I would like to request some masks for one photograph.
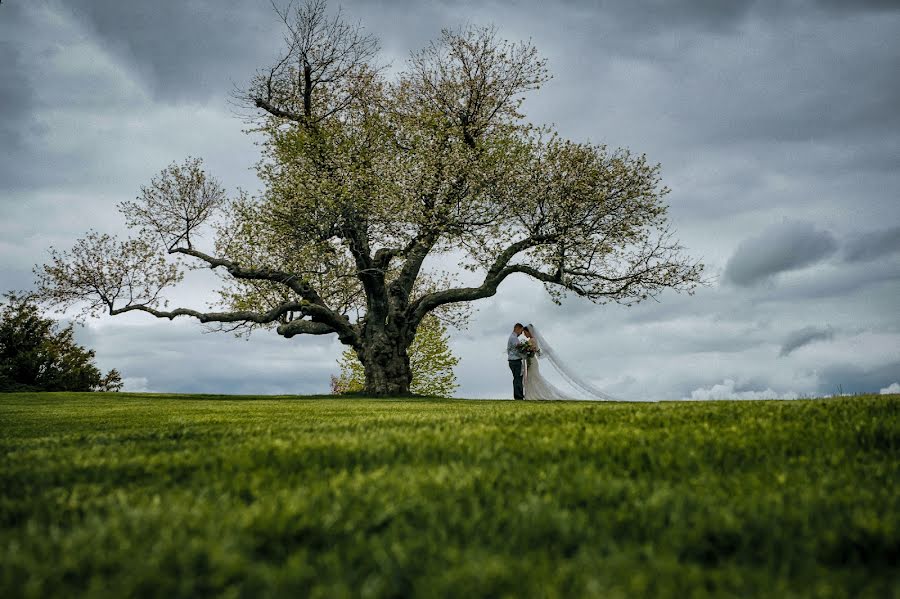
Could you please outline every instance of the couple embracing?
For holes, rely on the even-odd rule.
[[[506,349],[509,366],[513,376],[513,394],[515,400],[549,400],[580,399],[571,392],[567,394],[553,385],[540,374],[539,359],[549,362],[573,388],[589,399],[600,400],[615,400],[615,398],[603,392],[576,374],[561,361],[547,342],[539,333],[534,324],[523,325],[516,323],[508,339]]]

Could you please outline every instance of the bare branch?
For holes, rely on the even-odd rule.
[[[280,108],[269,100],[259,97],[253,100],[256,107],[262,109],[276,117],[301,123],[305,123],[306,121],[305,117],[298,113]]]
[[[216,180],[207,176],[203,170],[201,159],[189,158],[181,166],[173,163],[152,179],[150,184],[141,188],[142,193],[136,200],[123,202],[118,207],[125,216],[128,226],[148,230],[158,235],[166,247],[171,249],[182,244],[192,248],[191,234],[196,235],[197,229],[209,220],[226,202],[225,191]]]
[[[271,67],[258,73],[242,96],[245,102],[264,111],[269,115],[307,125],[312,125],[343,111],[359,97],[367,73],[379,70],[370,64],[380,48],[374,36],[364,33],[360,25],[345,22],[340,10],[333,15],[328,14],[326,0],[306,0],[296,5],[292,1],[281,9],[273,2],[273,7],[285,30],[285,51]]]

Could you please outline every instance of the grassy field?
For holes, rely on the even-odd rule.
[[[826,400],[636,404],[553,402],[298,399],[98,394],[0,394],[0,597],[104,596],[109,597],[343,597],[453,596],[632,597],[640,596],[899,597],[898,550],[900,539],[900,396],[869,396]]]

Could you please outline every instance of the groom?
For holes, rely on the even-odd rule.
[[[524,400],[522,361],[523,356],[518,350],[519,337],[522,333],[525,327],[520,323],[516,323],[508,339],[507,346],[508,363],[513,376],[513,394],[515,400]]]

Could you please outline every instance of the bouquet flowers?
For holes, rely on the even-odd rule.
[[[540,355],[540,351],[535,348],[529,341],[524,341],[517,344],[516,350],[520,353],[527,357],[525,358],[530,358],[536,355]]]

